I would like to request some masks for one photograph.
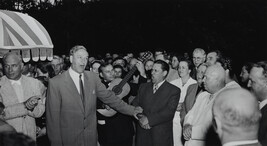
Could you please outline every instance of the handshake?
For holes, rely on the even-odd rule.
[[[143,109],[140,107],[136,107],[136,110],[134,110],[139,112],[135,112],[138,114],[135,114],[135,118],[138,119],[139,123],[140,126],[145,129],[150,129],[151,127],[149,125],[147,116],[143,114]]]
[[[33,96],[28,99],[22,103],[25,105],[25,106],[27,110],[32,111],[33,111],[33,109],[37,106],[39,98],[40,99],[41,99],[41,95],[37,96]]]

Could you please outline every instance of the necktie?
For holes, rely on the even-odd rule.
[[[155,83],[153,86],[153,93],[155,93],[157,91],[158,87],[157,83],[156,85]]]
[[[80,92],[80,94],[83,104],[85,104],[84,101],[84,90],[83,85],[82,76],[80,73],[79,78]]]

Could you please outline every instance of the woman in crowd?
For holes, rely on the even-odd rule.
[[[178,74],[179,72],[180,78],[175,80],[171,81],[172,84],[180,88],[181,90],[180,98],[179,102],[173,121],[174,142],[174,146],[181,146],[182,144],[181,139],[182,133],[181,120],[180,115],[181,111],[185,109],[183,106],[187,92],[189,86],[194,84],[196,85],[195,88],[197,88],[197,81],[191,78],[190,74],[192,70],[193,66],[192,62],[189,60],[185,59],[181,59],[179,63]],[[196,89],[191,96],[192,97],[187,97],[191,103],[194,103],[196,94]],[[188,111],[189,110],[192,108],[193,104],[190,104],[191,107],[187,107]]]

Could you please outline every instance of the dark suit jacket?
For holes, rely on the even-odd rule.
[[[180,95],[180,89],[177,87],[165,81],[158,89],[154,95],[153,92],[153,85],[150,81],[150,83],[141,84],[138,94],[134,102],[134,104],[142,107],[144,111],[143,112],[148,118],[149,124],[152,128],[148,130],[143,129],[139,125],[137,126],[136,141],[136,146],[173,146],[173,118],[179,101]]]
[[[65,72],[49,80],[48,92],[48,96],[46,102],[46,109],[47,131],[48,136],[52,146],[95,146],[97,145],[96,102],[96,97],[113,108],[125,114],[133,115],[134,111],[134,107],[128,105],[124,102],[115,96],[113,92],[106,90],[105,86],[101,82],[99,78],[95,73],[86,71],[84,73],[84,82],[85,102],[83,105],[81,98],[75,85],[71,77],[70,76],[69,71],[65,71]]]
[[[261,109],[262,117],[260,121],[260,123],[258,135],[258,139],[263,146],[267,146],[267,105],[266,105]]]

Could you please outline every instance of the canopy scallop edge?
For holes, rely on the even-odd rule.
[[[5,53],[12,51],[22,55],[23,61],[26,62],[30,61],[31,59],[34,61],[38,61],[39,59],[43,61],[47,59],[51,61],[53,56],[53,46],[52,41],[48,33],[44,27],[35,19],[29,15],[17,12],[4,10],[0,10],[0,58],[2,58]]]

